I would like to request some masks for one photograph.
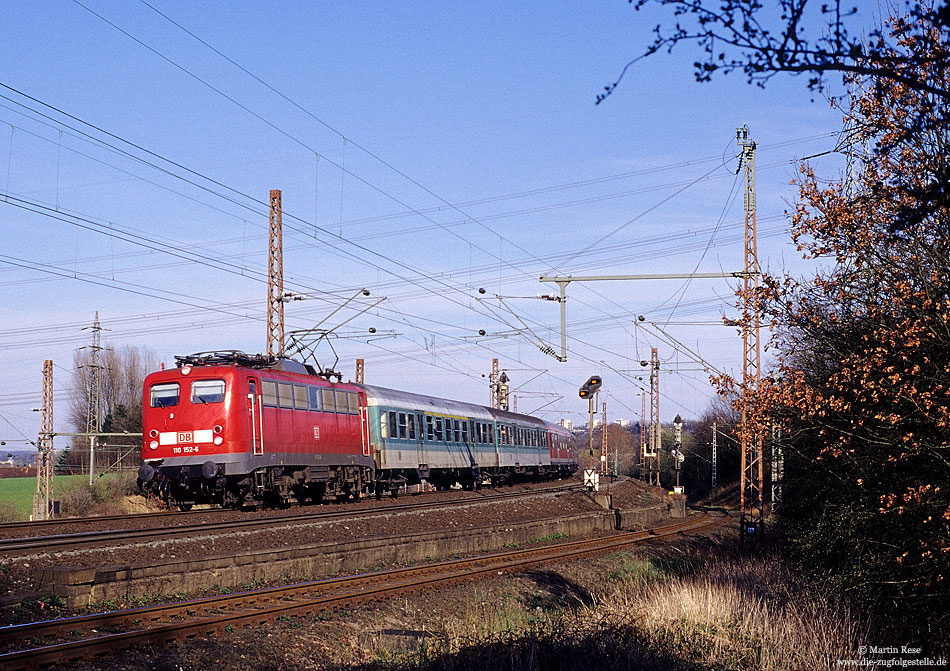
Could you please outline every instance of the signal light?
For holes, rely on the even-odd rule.
[[[602,385],[602,378],[599,376],[592,376],[579,388],[579,394],[580,398],[590,398],[599,390]]]

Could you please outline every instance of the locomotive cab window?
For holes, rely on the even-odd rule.
[[[191,402],[197,404],[201,404],[220,403],[224,401],[225,391],[225,381],[220,379],[213,380],[193,380],[191,388]]]
[[[180,385],[177,383],[160,384],[152,385],[150,389],[150,407],[166,407],[178,405],[180,394]]]

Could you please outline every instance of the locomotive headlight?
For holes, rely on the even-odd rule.
[[[219,434],[221,433],[223,429],[221,425],[215,425],[213,428],[213,433],[215,434]]]
[[[219,435],[213,438],[213,444],[217,446],[220,446],[223,442],[223,438]]]
[[[157,449],[159,445],[158,441],[154,440],[151,440],[149,444],[149,448],[153,450]]]
[[[154,439],[158,437],[159,433],[156,429],[153,429],[149,431],[149,436]]]

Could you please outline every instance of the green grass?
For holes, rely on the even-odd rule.
[[[32,511],[33,496],[36,489],[36,478],[31,476],[26,478],[0,478],[0,502],[9,502],[14,505],[19,516],[24,520],[28,519]],[[53,483],[53,495],[55,499],[60,491],[68,484],[76,485],[84,482],[88,483],[88,475],[66,475],[64,476],[54,476]]]

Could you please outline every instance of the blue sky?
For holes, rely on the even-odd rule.
[[[807,91],[803,78],[778,77],[762,90],[736,75],[695,84],[688,50],[641,61],[605,103],[594,106],[595,96],[647,42],[660,14],[635,11],[623,1],[575,3],[259,3],[148,1],[153,6],[294,102],[256,81],[142,2],[82,1],[3,2],[0,95],[0,197],[2,334],[0,355],[9,377],[0,398],[0,439],[37,435],[43,359],[55,360],[56,431],[68,431],[65,409],[74,351],[89,341],[88,325],[98,309],[108,346],[143,346],[169,365],[176,354],[215,349],[264,350],[268,190],[283,190],[286,288],[309,297],[287,305],[287,330],[313,327],[363,286],[385,302],[344,326],[334,345],[344,377],[352,377],[355,357],[366,359],[366,382],[487,404],[491,358],[498,357],[519,389],[518,410],[584,423],[587,409],[575,390],[591,373],[604,376],[608,418],[639,419],[639,362],[657,344],[663,364],[661,418],[699,416],[715,395],[705,375],[683,355],[633,325],[641,313],[724,371],[740,371],[742,346],[734,328],[699,324],[734,315],[732,287],[725,281],[571,284],[568,289],[569,362],[559,363],[539,350],[538,340],[558,346],[558,307],[530,297],[556,289],[537,281],[542,272],[569,275],[741,270],[741,198],[737,198],[735,128],[746,123],[759,146],[757,183],[761,265],[803,271],[786,234],[784,214],[794,200],[795,159],[833,150],[841,116]],[[812,161],[829,178],[838,178],[843,159],[832,154]],[[323,325],[333,326],[369,304],[355,300]],[[12,88],[97,127],[111,137],[15,93]],[[514,314],[475,297],[502,295]],[[321,345],[319,362],[332,365],[335,356]],[[370,326],[389,337],[366,340]]]

